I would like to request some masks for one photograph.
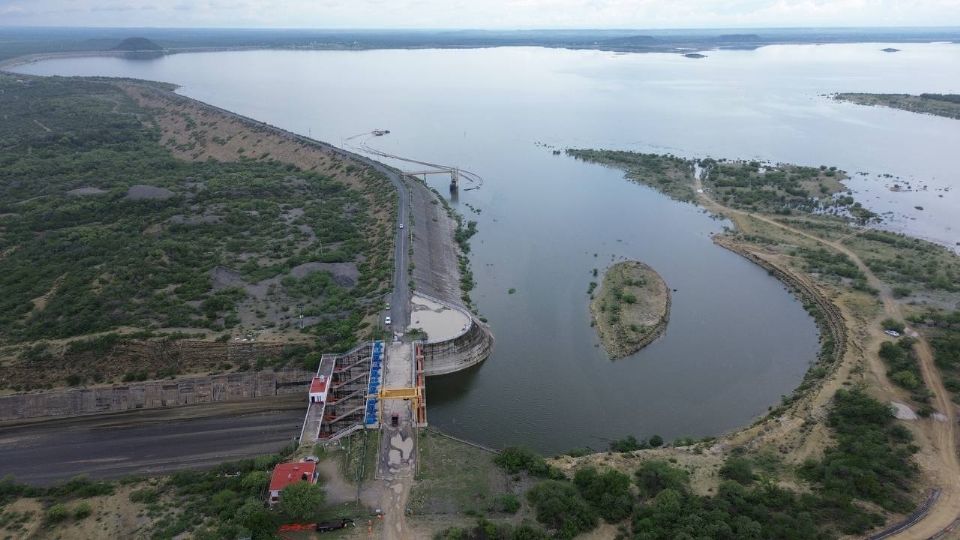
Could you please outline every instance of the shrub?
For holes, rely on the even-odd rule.
[[[55,504],[48,509],[45,516],[47,522],[51,523],[55,523],[63,521],[69,516],[69,512],[64,504]]]
[[[883,320],[881,324],[884,330],[890,330],[895,331],[899,333],[903,333],[905,329],[904,323],[893,319],[888,318]]]
[[[520,501],[516,495],[508,493],[509,494],[503,494],[496,497],[494,503],[494,507],[497,511],[514,514],[520,509],[521,505]]]
[[[648,448],[651,446],[645,441],[639,441],[632,434],[624,438],[612,441],[609,446],[610,450],[614,452],[625,453]]]
[[[633,507],[633,498],[630,492],[630,477],[615,470],[609,470],[599,473],[592,467],[587,467],[577,471],[574,477],[574,483],[584,499],[592,505],[603,519],[611,523],[616,523],[625,519],[631,514]]]
[[[918,388],[920,386],[920,382],[914,374],[908,371],[899,371],[892,374],[890,377],[893,382],[904,388],[911,390]]]
[[[241,482],[241,486],[252,495],[258,495],[266,488],[269,483],[270,477],[270,473],[263,471],[251,471],[244,476]]]
[[[653,498],[662,491],[668,489],[679,492],[686,491],[688,484],[688,473],[684,470],[673,467],[667,462],[660,460],[651,460],[643,463],[635,474],[635,481],[643,497]]]
[[[538,484],[527,493],[527,497],[535,510],[537,520],[556,532],[556,538],[570,539],[579,534],[593,529],[597,523],[597,514],[580,496],[577,490],[571,483],[557,480],[547,480]]]
[[[78,520],[84,519],[88,517],[92,514],[92,508],[89,503],[84,501],[78,504],[74,509],[74,518]]]
[[[159,499],[159,493],[156,489],[150,488],[143,488],[130,493],[129,498],[131,502],[146,504],[156,503]]]
[[[720,469],[719,473],[722,478],[734,481],[744,485],[748,485],[754,481],[755,477],[750,460],[742,457],[730,457]]]
[[[892,293],[895,298],[904,298],[912,294],[911,288],[900,286],[896,286],[892,288]]]
[[[534,476],[545,478],[546,477],[561,477],[563,475],[548,465],[542,457],[531,450],[523,447],[508,447],[494,458],[494,463],[501,467],[509,474],[514,474],[524,471]]]

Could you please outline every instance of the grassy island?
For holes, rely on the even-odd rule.
[[[661,276],[646,264],[638,261],[626,261],[611,266],[606,272],[598,294],[593,297],[590,304],[592,319],[605,349],[612,358],[621,358],[632,354],[650,343],[663,332],[669,319],[670,301],[670,292]]]
[[[845,101],[868,106],[881,106],[899,109],[911,112],[941,116],[954,119],[960,119],[960,94],[930,94],[926,93],[918,95],[898,94],[843,93],[839,93],[834,96],[838,101]]]

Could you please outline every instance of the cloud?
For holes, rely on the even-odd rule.
[[[776,26],[939,26],[960,25],[960,0],[194,0],[0,0],[0,25],[129,26],[219,26],[346,28],[571,28],[622,28]]]

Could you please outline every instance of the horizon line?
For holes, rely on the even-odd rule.
[[[766,25],[744,26],[637,27],[445,27],[358,27],[268,26],[140,26],[136,25],[104,26],[79,25],[75,26],[53,25],[6,25],[0,24],[0,29],[97,30],[261,30],[287,31],[291,30],[308,31],[342,32],[351,31],[374,32],[518,32],[531,31],[549,32],[576,31],[586,32],[595,31],[601,32],[668,31],[715,30],[906,30],[949,30],[960,31],[960,24],[954,25],[878,25],[856,26],[847,25],[827,26],[812,26],[808,25],[790,26],[770,26]]]

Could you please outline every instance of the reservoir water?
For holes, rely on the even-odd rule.
[[[146,61],[106,57],[49,60],[16,68],[34,74],[123,76],[177,83],[182,94],[333,144],[379,127],[392,132],[370,142],[385,152],[470,169],[486,178],[481,190],[461,191],[456,209],[480,225],[470,256],[478,285],[472,295],[498,339],[494,356],[469,371],[427,381],[429,422],[449,432],[493,447],[522,443],[550,453],[585,446],[604,449],[609,439],[625,436],[712,436],[746,424],[795,388],[818,350],[816,327],[799,302],[763,270],[712,244],[708,236],[724,227],[691,205],[674,202],[646,187],[627,182],[618,171],[553,155],[550,147],[595,147],[836,166],[855,174],[849,185],[866,206],[889,213],[885,226],[951,245],[959,241],[960,182],[948,157],[960,144],[960,121],[834,102],[822,94],[841,91],[900,92],[957,92],[960,88],[960,46],[941,44],[899,46],[903,53],[883,53],[883,44],[766,47],[759,50],[712,52],[700,60],[665,54],[630,54],[526,48],[459,50],[313,51],[255,51],[179,54]],[[631,357],[614,362],[606,358],[589,323],[587,288],[593,273],[622,258],[642,259],[660,272],[674,292],[670,325],[662,338]],[[891,193],[887,186],[908,181],[915,191]],[[445,193],[447,182],[437,177],[435,187]]]

